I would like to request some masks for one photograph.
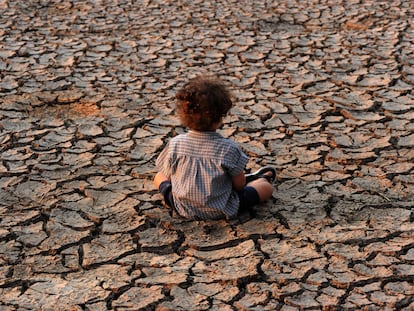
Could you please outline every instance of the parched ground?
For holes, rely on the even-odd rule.
[[[0,310],[8,310],[414,310],[414,1],[381,1],[328,0],[230,1],[134,1],[120,0],[104,1],[0,0]],[[278,169],[278,186],[271,201],[257,207],[257,213],[229,221],[187,221],[169,213],[152,185],[155,157],[171,137],[184,131],[174,114],[174,92],[190,78],[205,72],[219,75],[229,84],[237,102],[220,133],[237,141],[250,157],[249,171],[270,164]]]

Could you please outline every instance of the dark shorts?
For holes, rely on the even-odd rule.
[[[246,186],[243,190],[237,192],[240,201],[239,210],[239,214],[247,211],[251,211],[254,206],[260,203],[260,199],[256,189],[250,186]],[[172,187],[171,182],[165,181],[160,184],[159,190],[163,197],[166,205],[174,209],[174,202],[172,192]]]
[[[165,204],[170,207],[174,209],[174,204],[172,192],[172,186],[170,181],[165,181],[161,183],[159,187],[159,190],[162,195],[164,199]]]

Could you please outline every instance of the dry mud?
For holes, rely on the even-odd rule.
[[[414,94],[414,1],[288,1],[41,1],[0,1],[0,310],[385,310],[414,310]],[[155,157],[170,138],[184,131],[174,114],[174,93],[187,79],[204,72],[217,74],[229,84],[237,102],[220,133],[237,141],[250,157],[249,171],[268,164],[278,169],[278,186],[271,201],[257,207],[256,215],[244,215],[232,221],[186,221],[164,209],[160,196],[152,187]]]

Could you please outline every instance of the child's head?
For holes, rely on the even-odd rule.
[[[176,95],[177,103],[177,110],[180,118],[183,125],[193,130],[204,131],[215,130],[215,126],[220,123],[222,119],[232,107],[232,102],[230,94],[223,83],[217,78],[209,76],[199,76],[189,81]]]

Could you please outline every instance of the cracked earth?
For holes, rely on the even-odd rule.
[[[385,1],[320,0],[300,1],[132,1],[122,0],[102,1],[0,0],[0,310],[8,310],[343,310],[414,310],[414,1]],[[168,213],[152,183],[156,156],[170,138],[184,131],[174,114],[174,92],[190,78],[204,72],[216,74],[226,81],[237,100],[220,133],[236,141],[250,157],[248,171],[270,164],[278,169],[278,184],[271,201],[257,207],[256,214],[229,221],[189,221]]]

